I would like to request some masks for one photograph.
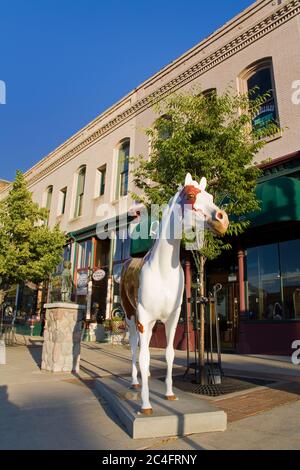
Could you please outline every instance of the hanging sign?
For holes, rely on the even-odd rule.
[[[84,272],[80,272],[79,274],[78,272],[77,285],[77,291],[76,289],[77,295],[87,295],[88,279],[88,273]]]
[[[92,277],[95,282],[101,281],[106,276],[106,272],[102,269],[100,269],[96,270],[93,274]]]

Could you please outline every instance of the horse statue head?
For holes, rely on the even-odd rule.
[[[225,235],[229,225],[229,220],[226,212],[218,207],[213,200],[213,196],[206,191],[207,181],[204,176],[199,183],[193,179],[189,172],[186,176],[184,186],[181,191],[180,196],[180,203],[184,210],[184,224],[188,229],[206,228],[208,229],[217,235]]]

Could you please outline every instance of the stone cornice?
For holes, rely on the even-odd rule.
[[[203,59],[187,69],[176,77],[143,98],[139,100],[105,124],[101,126],[95,131],[72,148],[59,156],[56,160],[30,178],[30,174],[35,168],[27,172],[28,184],[31,185],[44,177],[48,174],[68,161],[98,140],[145,110],[156,102],[218,65],[240,51],[274,30],[300,13],[300,0],[293,0],[284,4],[274,12],[258,22],[253,26],[230,41]]]

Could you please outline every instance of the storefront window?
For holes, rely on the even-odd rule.
[[[114,257],[114,261],[120,261],[128,259],[130,256],[130,248],[131,240],[128,234],[127,229],[124,229],[117,232],[115,243]]]
[[[65,245],[64,249],[61,262],[59,264],[56,269],[55,275],[56,274],[61,274],[64,268],[64,262],[66,261],[70,261],[71,259],[71,246],[70,244],[66,246]]]
[[[92,240],[86,240],[86,241],[78,243],[77,252],[77,269],[81,269],[91,267],[92,253]]]
[[[101,267],[108,266],[109,264],[110,243],[110,239],[105,239],[107,240],[97,240],[96,246],[95,265],[97,267]]]
[[[300,318],[300,240],[287,241],[289,242],[280,243],[281,280],[284,302],[285,318],[289,319]]]
[[[300,318],[300,240],[289,241],[247,249],[247,274],[248,296],[248,304],[249,318],[256,320],[279,320]]]

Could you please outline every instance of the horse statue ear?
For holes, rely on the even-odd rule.
[[[191,175],[189,172],[186,176],[185,181],[185,186],[188,186],[193,184],[193,180]]]
[[[202,178],[199,185],[200,190],[205,191],[207,185],[207,181],[205,177],[202,177]]]

